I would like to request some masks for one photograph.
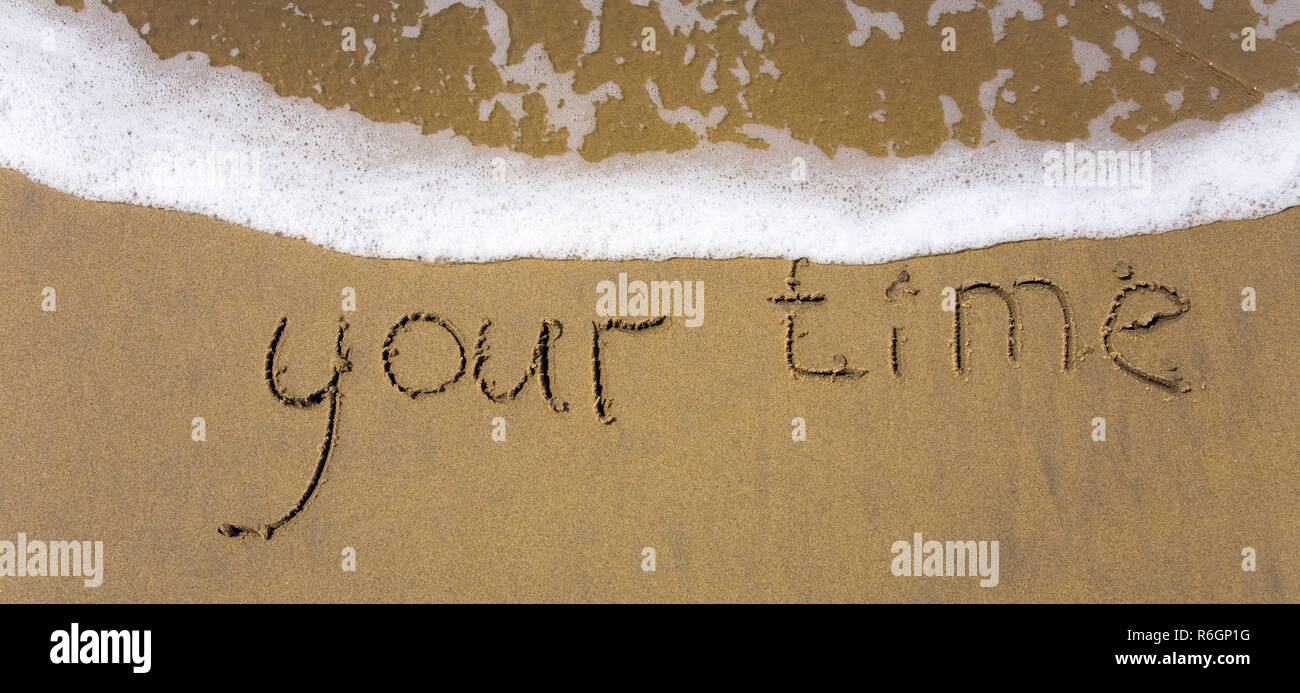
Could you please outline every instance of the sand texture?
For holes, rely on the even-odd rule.
[[[0,578],[3,601],[1106,601],[1295,601],[1297,593],[1297,437],[1294,390],[1299,210],[1260,219],[1115,240],[1034,241],[875,266],[798,265],[794,292],[824,300],[783,303],[792,264],[783,259],[598,262],[525,260],[481,265],[364,259],[194,215],[78,200],[6,171],[0,174],[3,423],[0,428],[0,536],[104,541],[104,585],[88,590],[75,578]],[[646,330],[598,330],[603,423],[592,383],[596,285],[624,271],[633,279],[704,281],[706,313],[697,328],[674,316]],[[971,578],[920,579],[891,576],[889,545],[916,532],[934,539],[1000,540],[1000,585],[983,589]],[[264,541],[254,530],[284,516],[310,486],[334,404],[328,462],[305,508]],[[511,401],[507,393],[526,371],[545,323],[549,403],[536,373]],[[303,406],[287,406],[267,387],[267,348],[284,320],[272,370],[279,390]],[[945,286],[959,291],[961,357],[954,354],[954,313],[943,310]],[[479,329],[490,320],[480,375],[500,403],[486,398],[475,375]],[[1009,357],[1007,310],[1001,290],[1015,309],[1015,361]],[[1241,550],[1258,551],[1258,571],[1241,570]],[[357,571],[340,570],[343,547],[356,549]],[[255,529],[232,539],[217,531],[226,523]],[[641,570],[645,546],[656,549],[656,571]],[[806,422],[807,441],[791,440],[795,416]],[[42,310],[44,288],[56,289],[55,311]],[[1256,311],[1241,309],[1246,286],[1255,290]],[[506,422],[506,441],[492,440],[496,416]],[[194,417],[204,417],[206,441],[194,441]],[[344,287],[355,290],[355,311],[343,311]],[[1105,418],[1106,440],[1094,440],[1096,417]]]

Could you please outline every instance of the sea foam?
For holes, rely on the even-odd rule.
[[[732,144],[705,144],[687,152],[620,155],[592,164],[574,154],[538,159],[473,144],[449,132],[424,135],[412,124],[376,123],[345,109],[328,110],[307,99],[279,96],[261,77],[230,67],[214,68],[197,52],[160,61],[123,17],[92,1],[81,12],[28,0],[0,3],[0,165],[79,197],[194,212],[358,255],[483,262],[514,257],[577,258],[804,256],[819,262],[869,263],[1043,237],[1114,237],[1266,215],[1300,203],[1300,95],[1282,92],[1219,124],[1185,121],[1133,144],[1110,134],[1107,122],[1095,123],[1093,139],[1071,144],[1072,151],[1139,150],[1151,153],[1149,195],[1136,188],[1044,184],[1045,161],[1064,152],[1066,145],[1023,141],[986,120],[984,144],[974,149],[951,141],[928,157],[882,158],[842,149],[833,159],[775,129],[751,126],[748,133],[774,143],[766,152]],[[1010,70],[987,86],[986,112]],[[951,103],[936,94],[948,120]],[[1122,103],[1108,117],[1123,117]]]

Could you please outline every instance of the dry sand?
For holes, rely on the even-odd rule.
[[[790,262],[774,259],[637,262],[519,261],[482,265],[436,264],[351,257],[195,215],[84,201],[1,172],[0,209],[4,423],[0,428],[0,538],[104,540],[104,586],[89,590],[74,578],[0,578],[3,601],[715,601],[1294,601],[1298,590],[1295,346],[1299,209],[1262,219],[1107,241],[1034,241],[880,266],[801,266],[799,291],[825,293],[824,303],[796,307],[798,362],[825,369],[839,353],[868,374],[834,382],[793,376],[785,361],[787,306],[767,299],[785,293]],[[623,271],[634,278],[704,280],[705,324],[689,329],[679,317],[654,330],[602,338],[602,379],[616,423],[602,424],[594,413],[591,342],[596,284]],[[436,312],[454,326],[467,351],[468,371],[442,393],[411,400],[388,383],[380,351],[396,321],[416,311]],[[284,389],[301,396],[327,381],[340,314],[352,370],[340,374],[336,445],[313,499],[270,540],[219,535],[222,523],[257,525],[282,517],[309,484],[327,421],[326,406],[286,408],[268,392],[264,364],[273,331],[288,318],[276,363]],[[972,578],[906,578],[889,574],[890,544],[920,531],[929,539],[999,539],[1001,584],[981,589]],[[1041,287],[1018,291],[1020,359],[1008,364],[1005,307],[988,291],[964,297],[964,376],[953,369],[953,313],[941,311],[943,287],[1047,278],[1064,289],[1073,312],[1076,361],[1062,371],[1062,309]],[[1119,290],[1141,280],[1176,288],[1191,309],[1142,329],[1117,332],[1111,345],[1138,369],[1185,380],[1187,393],[1161,387],[1121,370],[1103,350],[1102,327]],[[509,385],[522,375],[544,318],[563,323],[551,354],[552,387],[571,410],[552,412],[533,379],[514,402],[489,402],[472,378],[475,337],[484,318],[492,319],[486,378]],[[437,383],[455,372],[459,360],[451,340],[426,325],[400,337],[393,371],[406,384]],[[1176,306],[1170,297],[1139,293],[1123,303],[1114,325],[1141,323]],[[893,327],[901,328],[898,377],[891,372],[890,346]],[[357,572],[340,570],[343,547],[356,548]],[[342,287],[356,289],[356,311],[341,313]],[[657,571],[641,570],[643,546],[657,549]],[[1258,572],[1243,572],[1241,550],[1258,551]],[[41,311],[43,287],[56,288],[56,312]],[[507,441],[492,442],[493,417],[507,420]],[[791,440],[793,417],[807,421],[807,442]],[[1258,310],[1242,311],[1243,286],[1256,290]],[[206,442],[192,441],[192,418],[206,419]],[[1106,441],[1093,441],[1094,417],[1106,419]],[[885,296],[904,266],[912,280]],[[1117,278],[1118,262],[1132,266],[1132,279]]]

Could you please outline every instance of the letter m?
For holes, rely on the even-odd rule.
[[[101,635],[101,662],[108,663],[123,663],[129,661],[131,653],[129,646],[131,642],[131,632],[126,630],[117,630],[113,631],[103,631]]]
[[[80,542],[52,541],[49,544],[51,571],[51,575],[70,576],[80,576],[82,572],[82,557],[81,546]]]
[[[683,302],[682,285],[680,281],[650,281],[650,315],[655,316],[664,315],[681,316],[683,312]]]
[[[946,541],[946,571],[948,575],[955,576],[975,575],[977,551],[977,542],[973,540],[966,541]]]

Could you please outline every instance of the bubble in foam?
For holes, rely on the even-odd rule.
[[[1071,144],[1071,156],[1114,150],[1150,150],[1149,188],[1081,184],[1045,185],[1045,161],[1064,154],[1065,144],[1024,142],[985,118],[985,145],[975,150],[953,141],[924,159],[875,158],[845,150],[832,159],[772,127],[748,126],[745,133],[773,144],[766,152],[732,144],[706,145],[686,152],[621,155],[590,164],[575,155],[534,159],[468,143],[450,133],[423,135],[415,125],[371,122],[348,110],[327,110],[307,99],[279,97],[260,77],[230,67],[212,68],[203,54],[184,54],[160,62],[122,17],[93,2],[80,12],[33,2],[0,3],[0,53],[7,67],[0,75],[0,163],[48,185],[88,199],[119,201],[196,212],[360,255],[476,261],[525,256],[556,258],[803,256],[822,262],[875,262],[1041,237],[1101,237],[1143,233],[1276,212],[1300,202],[1300,141],[1294,135],[1300,113],[1300,97],[1286,92],[1217,125],[1185,121],[1136,143],[1115,139],[1097,122],[1092,140]],[[1012,71],[1004,70],[981,91],[981,107],[992,109]],[[944,104],[945,122],[953,126],[964,117]],[[1125,104],[1117,104],[1105,117],[1123,117]],[[804,162],[805,176],[794,176],[796,157]]]

